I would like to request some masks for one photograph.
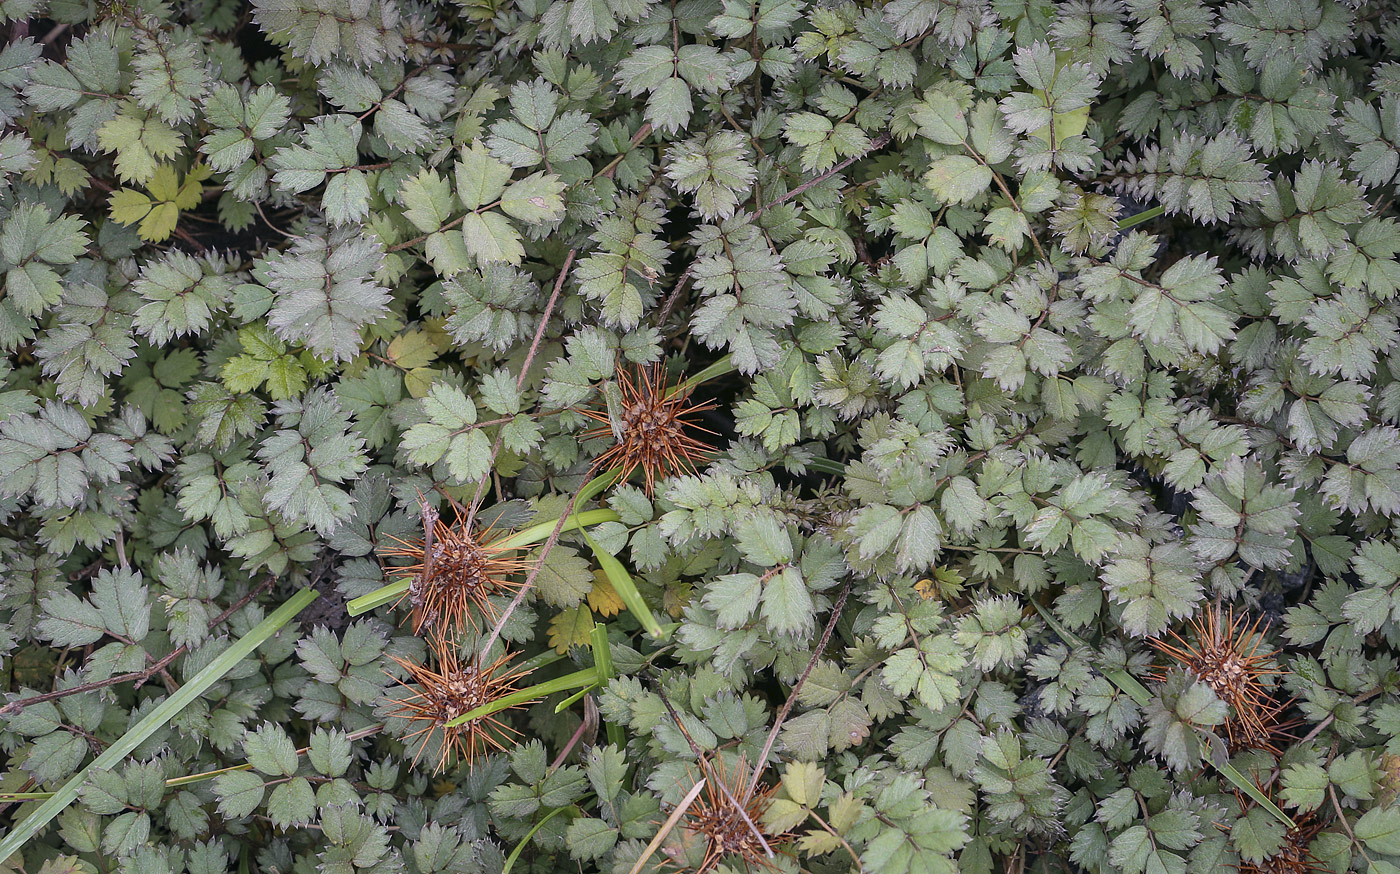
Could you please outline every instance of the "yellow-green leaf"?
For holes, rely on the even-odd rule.
[[[518,265],[524,258],[524,250],[519,234],[504,215],[494,212],[468,214],[463,224],[463,238],[468,250],[480,263],[501,262]]]
[[[590,635],[594,623],[588,606],[581,605],[563,610],[551,620],[548,629],[549,644],[556,652],[565,653],[572,647],[589,645]]]
[[[178,223],[179,211],[175,203],[157,203],[138,227],[138,235],[149,242],[161,242],[168,238],[174,231]]]
[[[420,367],[409,371],[404,375],[405,387],[412,398],[421,398],[426,396],[439,371],[435,368],[425,367]]]
[[[1033,131],[1030,135],[1041,139],[1047,143],[1051,141],[1052,128],[1057,142],[1082,134],[1087,128],[1090,115],[1091,106],[1087,105],[1073,110],[1053,114],[1051,124]]]
[[[180,193],[179,176],[173,165],[163,164],[156,169],[146,187],[154,200],[161,201],[175,201]]]
[[[151,209],[151,200],[145,193],[129,188],[122,188],[113,193],[110,198],[109,213],[113,220],[126,225],[135,224],[145,218]]]
[[[388,349],[388,358],[399,367],[408,370],[424,367],[436,359],[440,352],[427,331],[413,330],[400,335],[390,342]]]
[[[595,611],[601,615],[607,617],[618,615],[626,605],[603,572],[597,571],[594,575],[594,584],[587,596],[587,603]]]

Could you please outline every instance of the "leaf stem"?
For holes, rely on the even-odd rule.
[[[702,776],[671,813],[653,838],[648,844],[631,869],[629,874],[638,874],[693,803],[707,784],[707,778]]]
[[[784,702],[766,739],[763,749],[756,761],[753,775],[743,794],[742,802],[746,803],[752,796],[756,790],[770,754],[785,720],[795,703],[801,688],[820,659],[828,644],[851,591],[853,578],[848,576],[821,637],[806,667]]]

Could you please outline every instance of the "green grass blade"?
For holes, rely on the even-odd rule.
[[[1279,808],[1252,782],[1231,765],[1221,749],[1221,756],[1207,757],[1221,775],[1291,830],[1297,827],[1295,822]],[[1141,707],[1147,707],[1151,697],[1149,691],[1135,678],[1122,669],[1100,669],[1109,679]],[[1065,642],[1075,648],[1089,648],[1087,643],[1063,627],[1048,610],[1032,600],[1031,603],[1049,627]]]
[[[0,843],[0,860],[9,859],[32,837],[74,801],[91,772],[112,769],[122,762],[130,753],[218,681],[242,660],[289,622],[319,595],[313,589],[303,589],[268,616],[257,626],[237,641],[147,715],[87,766],[71,778],[46,801],[12,829]]]
[[[446,727],[454,727],[513,706],[537,700],[558,692],[572,690],[592,685],[598,682],[598,673],[595,667],[586,669],[542,682],[502,697],[495,701],[464,713],[446,723]]]
[[[631,613],[649,634],[659,640],[665,640],[665,632],[638,591],[634,582],[624,566],[615,557],[599,547],[596,543],[586,532],[582,532],[584,537],[608,580]]]
[[[246,762],[240,764],[197,774],[189,775],[169,779],[165,782],[168,789],[214,779],[222,774],[253,769],[251,763]]]
[[[599,676],[599,683],[604,685],[612,678],[616,676],[616,672],[607,635],[607,625],[595,624],[590,633],[590,642]],[[605,728],[609,742],[619,749],[625,749],[625,737],[620,726],[610,721],[605,724]]]
[[[251,770],[251,763],[245,762],[240,764],[167,779],[164,785],[169,789],[212,780],[226,773]],[[30,795],[37,799],[47,798],[55,794],[51,792],[39,792],[37,793],[0,793],[0,802],[12,800],[30,800],[23,797],[16,799],[16,795]],[[362,737],[367,737],[381,729],[382,724],[348,736],[355,741],[357,733]],[[307,753],[307,749],[296,750],[299,758]]]
[[[409,590],[410,580],[405,578],[347,602],[347,611],[350,616],[359,616],[385,605],[395,602]],[[523,529],[500,540],[495,544],[504,549],[522,548],[546,540],[559,522],[556,518]],[[617,521],[621,518],[613,510],[597,509],[574,514],[570,518],[571,523],[579,527],[588,527],[610,521]],[[585,485],[584,490],[595,484],[595,480]]]
[[[714,363],[690,377],[676,386],[669,392],[667,396],[690,390],[707,381],[737,370],[730,355],[725,355]]]
[[[1297,825],[1289,816],[1278,807],[1252,782],[1236,769],[1227,761],[1222,762],[1212,762],[1213,766],[1231,783],[1291,830],[1297,829]]]
[[[557,518],[549,521],[532,525],[502,539],[496,544],[503,548],[520,548],[538,543],[547,539],[558,523]],[[570,525],[581,528],[591,527],[605,522],[619,521],[620,517],[616,512],[606,509],[595,509],[572,514],[566,522],[566,526]],[[584,486],[587,490],[596,480]]]
[[[410,580],[406,578],[397,582],[389,584],[366,595],[353,599],[347,603],[347,611],[350,616],[355,617],[396,601],[406,593],[410,586]]]
[[[554,712],[556,715],[567,709],[590,692],[598,688],[598,684],[593,684],[577,691],[573,694],[564,699],[555,707]]]
[[[519,857],[538,831],[553,818],[571,807],[561,807],[553,810],[537,823],[516,846],[507,859],[501,874],[509,874]]]
[[[1165,214],[1165,207],[1158,205],[1135,215],[1126,217],[1117,222],[1117,228],[1120,230],[1125,230],[1159,217]]]
[[[602,493],[621,479],[622,474],[620,469],[614,468],[603,472],[582,486],[575,496],[573,506],[577,507],[585,504]],[[604,510],[585,511],[586,512],[612,512]],[[552,523],[545,536],[553,531]],[[582,516],[585,514],[580,512],[577,516]],[[540,541],[546,538],[541,536]]]
[[[521,662],[516,668],[527,674],[548,666],[561,660],[566,656],[551,649],[540,653]]]
[[[819,472],[837,475],[843,475],[846,471],[846,465],[840,462],[827,458],[813,458],[808,462],[807,466],[812,470]]]
[[[601,682],[606,682],[616,675],[605,625],[595,623],[590,633],[590,643]]]

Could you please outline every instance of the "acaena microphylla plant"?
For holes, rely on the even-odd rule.
[[[1225,870],[1394,874],[1400,867],[1400,274],[1400,7],[1392,0],[190,0],[0,0],[0,677],[0,848],[27,874],[482,874],[655,872],[680,847],[687,869],[879,874],[1205,874]]]
[[[774,831],[764,823],[777,787],[750,788],[754,769],[742,755],[734,764],[727,764],[721,755],[701,760],[699,772],[707,782],[699,796],[685,811],[680,821],[680,829],[691,837],[684,837],[664,851],[671,866],[679,870],[705,872],[717,870],[722,864],[757,871],[778,871],[783,857],[791,856],[786,846],[792,839],[792,835]],[[689,845],[697,841],[703,848],[698,863],[691,867]]]
[[[420,538],[405,540],[393,537],[393,544],[379,548],[379,556],[390,559],[406,559],[411,563],[390,568],[389,575],[409,578],[409,587],[404,596],[411,608],[413,631],[420,634],[430,628],[436,636],[446,637],[469,628],[474,630],[483,622],[494,622],[497,616],[491,597],[514,595],[521,584],[519,577],[530,569],[531,562],[520,555],[520,549],[501,545],[502,534],[490,528],[471,530],[465,517],[452,526],[442,522],[434,510],[424,526],[431,531]]]
[[[1248,621],[1245,617],[1214,607],[1203,610],[1191,621],[1187,638],[1169,630],[1169,638],[1151,641],[1153,648],[1209,686],[1231,711],[1223,727],[1228,741],[1235,748],[1265,748],[1280,753],[1273,745],[1274,735],[1281,729],[1279,716],[1288,704],[1276,700],[1279,678],[1287,672],[1277,669],[1272,649],[1267,646],[1260,620]]]
[[[658,480],[690,472],[714,450],[691,432],[710,433],[690,418],[715,406],[711,403],[696,404],[691,401],[691,388],[667,386],[665,370],[658,366],[637,369],[619,367],[615,374],[618,397],[616,408],[584,409],[583,414],[601,425],[583,433],[585,439],[598,438],[612,443],[595,459],[594,468],[601,471],[618,468],[621,482],[626,482],[639,468],[643,474],[646,494],[653,495]]]
[[[470,719],[454,725],[453,721],[478,709],[494,704],[517,690],[529,671],[512,665],[516,655],[506,652],[489,663],[480,665],[461,659],[451,641],[437,638],[432,645],[433,664],[423,664],[395,656],[389,658],[407,673],[407,681],[399,681],[400,691],[387,695],[392,718],[405,721],[409,729],[403,737],[410,746],[416,745],[414,764],[427,752],[435,771],[443,771],[451,760],[470,763],[491,752],[507,750],[519,735],[506,721],[505,709]]]

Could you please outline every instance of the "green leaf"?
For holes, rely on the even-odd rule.
[[[327,115],[315,119],[304,128],[300,144],[279,148],[268,162],[273,171],[273,179],[278,186],[291,194],[307,191],[326,181],[328,173],[354,167],[359,163],[358,143],[363,131],[359,120],[343,115]],[[346,194],[345,183],[341,181],[339,198],[343,201]]]
[[[298,759],[295,746],[288,735],[281,728],[270,723],[265,723],[257,729],[246,734],[244,741],[244,750],[249,762],[255,770],[272,777],[291,776],[297,771]]]
[[[705,218],[725,218],[734,214],[742,193],[746,198],[756,173],[747,161],[748,142],[736,132],[721,130],[703,138],[694,138],[678,144],[668,152],[669,162],[665,173],[682,192],[694,194],[696,207]]]
[[[284,830],[297,825],[306,825],[316,817],[316,799],[310,784],[305,777],[297,777],[287,782],[282,783],[274,787],[268,799],[266,808],[270,819],[275,827]]]
[[[236,820],[248,816],[261,805],[264,797],[264,779],[255,774],[242,771],[235,771],[217,777],[214,782],[213,790],[219,799],[219,813],[229,819]]]
[[[125,182],[145,185],[154,177],[159,162],[174,158],[181,150],[182,140],[175,130],[163,121],[133,113],[119,115],[102,125],[98,131],[97,140],[103,150],[116,153],[115,163],[119,179]]]
[[[1326,771],[1317,765],[1309,763],[1297,763],[1289,766],[1282,772],[1282,797],[1285,804],[1303,811],[1313,810],[1320,806],[1324,800],[1330,782]]]
[[[573,859],[595,859],[610,851],[618,840],[619,830],[600,819],[588,817],[581,817],[570,822],[566,834],[570,855]]]
[[[93,581],[93,591],[90,601],[80,601],[68,591],[61,592],[43,603],[45,616],[37,626],[37,632],[58,646],[78,646],[94,643],[105,634],[123,637],[136,642],[143,640],[149,630],[150,604],[141,574],[127,569],[102,569]]]
[[[673,76],[663,80],[652,92],[646,104],[646,118],[658,129],[668,132],[677,132],[686,129],[693,114],[694,106],[690,86],[679,76]]]
[[[449,182],[431,171],[424,169],[415,177],[406,181],[400,191],[400,197],[405,209],[404,214],[421,232],[435,232],[446,223],[454,210],[456,202]]]
[[[384,259],[384,249],[375,239],[345,228],[324,236],[302,236],[287,252],[274,254],[267,263],[268,285],[276,296],[267,321],[280,338],[288,342],[303,342],[313,353],[332,361],[350,360],[359,350],[361,328],[376,321],[386,312],[390,294],[374,278]]]
[[[797,569],[789,567],[783,570],[763,585],[762,604],[762,616],[774,634],[809,635],[815,631],[815,609],[805,580]]]
[[[463,237],[467,251],[482,265],[497,262],[515,265],[521,263],[525,254],[519,233],[505,216],[494,212],[468,214],[463,224]]]
[[[1371,852],[1387,855],[1400,855],[1400,810],[1392,807],[1376,807],[1369,810],[1358,819],[1353,827],[1353,831],[1357,839]]]
[[[1230,832],[1231,842],[1237,849],[1243,859],[1257,864],[1276,855],[1282,847],[1285,834],[1285,830],[1281,823],[1273,819],[1263,809],[1253,808],[1243,816],[1235,820]]]
[[[933,91],[926,95],[922,103],[912,112],[911,117],[919,127],[920,134],[939,144],[954,146],[963,144],[968,139],[968,127],[963,109],[953,97],[938,91]]]
[[[501,208],[512,217],[530,224],[538,224],[557,220],[562,217],[564,209],[562,194],[565,185],[556,175],[541,172],[512,183],[501,196]]]
[[[982,194],[992,182],[993,174],[990,168],[965,155],[952,155],[937,159],[924,177],[924,182],[940,199],[949,204],[962,204],[973,200]]]
[[[468,210],[478,210],[490,205],[500,198],[510,177],[510,168],[493,158],[481,142],[475,142],[462,150],[460,159],[456,162],[455,169],[458,196]]]

